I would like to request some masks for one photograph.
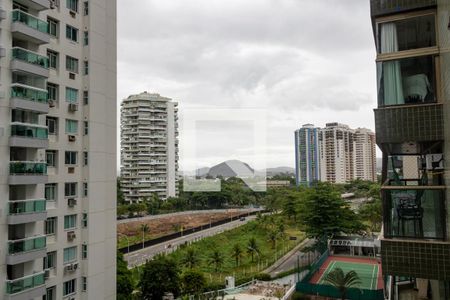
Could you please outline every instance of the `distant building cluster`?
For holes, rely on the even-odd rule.
[[[137,95],[132,95],[123,100],[121,107],[121,184],[125,201],[130,202],[138,202],[146,198],[150,198],[155,194],[161,199],[177,196],[178,148],[178,103],[157,94],[145,92]]]
[[[303,125],[302,128],[295,131],[295,135],[296,181],[297,185],[303,185],[310,186],[313,182],[320,181],[324,181],[334,183],[344,183],[356,179],[376,181],[376,162],[375,135],[371,130],[364,128],[351,129],[349,126],[335,122],[333,123],[327,123],[325,128],[320,128],[310,124]]]

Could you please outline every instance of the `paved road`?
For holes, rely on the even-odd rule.
[[[297,267],[297,262],[299,255],[300,257],[299,261],[301,266],[309,263],[315,260],[314,259],[312,252],[311,254],[307,254],[300,251],[295,251],[297,252],[292,253],[290,257],[288,258],[281,258],[283,259],[287,259],[277,267],[275,269],[271,270],[269,274],[272,276],[275,276],[280,273],[291,270]],[[301,247],[301,249],[311,246],[314,244],[314,240],[313,239],[306,241]]]
[[[234,228],[241,226],[251,220],[255,219],[257,216],[250,216],[246,217],[245,221],[234,221],[208,229],[197,232],[178,238],[156,245],[124,255],[124,258],[127,262],[129,268],[141,265],[145,263],[149,259],[156,255],[164,252],[167,253],[173,252],[178,246],[187,242],[192,242],[200,240],[203,238],[215,235]],[[170,248],[168,247],[170,244]]]

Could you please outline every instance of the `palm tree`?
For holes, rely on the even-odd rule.
[[[195,267],[199,262],[200,261],[197,252],[192,248],[188,248],[185,255],[182,260],[182,264],[188,268],[191,269]]]
[[[274,230],[270,230],[268,234],[268,239],[272,244],[272,248],[273,250],[276,246],[276,243],[278,236],[276,231]]]
[[[142,248],[144,248],[145,239],[145,235],[149,230],[150,229],[148,225],[148,224],[145,223],[140,225],[142,226],[140,227],[142,232]]]
[[[341,294],[341,300],[345,300],[348,288],[354,287],[360,285],[361,283],[360,279],[358,275],[355,271],[351,270],[345,274],[341,268],[337,268],[330,272],[325,275],[324,282],[329,284],[337,288]]]
[[[209,259],[209,263],[210,265],[213,264],[215,268],[215,272],[217,272],[221,265],[223,264],[224,260],[222,254],[219,250],[215,249],[211,255]]]
[[[251,255],[251,260],[253,263],[254,259],[254,254],[259,254],[259,248],[257,244],[256,240],[253,236],[249,241],[247,247],[247,253]]]
[[[232,255],[231,256],[235,259],[236,265],[237,266],[239,266],[239,263],[243,255],[243,252],[239,244],[235,244],[233,247],[232,251]]]

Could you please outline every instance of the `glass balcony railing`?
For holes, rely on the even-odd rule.
[[[38,65],[39,66],[46,69],[49,69],[49,61],[48,57],[43,56],[19,47],[14,47],[12,50],[12,55],[13,59],[21,60],[30,64]]]
[[[8,205],[9,207],[8,211],[10,216],[11,215],[26,214],[44,212],[46,211],[46,199],[32,199],[34,200],[13,201],[9,201]]]
[[[38,236],[40,237],[36,237],[19,240],[13,241],[9,241],[8,244],[8,252],[11,256],[12,255],[43,249],[46,247],[46,236]]]
[[[402,188],[392,187],[382,187],[384,211],[384,236],[387,238],[404,238],[427,239],[445,239],[445,229],[446,227],[444,198],[445,186],[407,186]]]
[[[13,10],[12,13],[12,21],[15,22],[19,22],[24,24],[30,27],[43,33],[49,33],[49,27],[48,23],[33,16],[22,11],[18,10]]]
[[[10,161],[10,175],[46,175],[47,173],[47,165],[46,163],[36,162],[16,161],[12,161],[11,163]]]
[[[38,273],[28,276],[12,280],[7,280],[6,283],[6,293],[9,294],[14,294],[28,290],[39,286],[44,284],[45,282],[45,278],[44,276],[45,272],[40,272],[42,273]]]
[[[11,127],[11,136],[16,136],[29,138],[42,139],[48,139],[48,129],[49,128],[30,125],[18,124],[12,124]]]
[[[15,85],[11,87],[11,97],[13,98],[17,98],[24,99],[29,101],[33,101],[43,103],[48,103],[48,92],[44,90],[39,90],[27,87],[20,85]]]

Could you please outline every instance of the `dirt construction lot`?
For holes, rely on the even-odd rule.
[[[155,238],[173,233],[178,231],[182,228],[187,229],[207,224],[217,221],[236,216],[245,213],[244,211],[231,211],[225,212],[201,213],[197,213],[181,215],[169,216],[162,218],[147,220],[144,221],[138,220],[120,224],[117,225],[117,230],[120,240],[120,235],[125,235],[129,237],[142,236],[141,225],[145,223],[149,226],[149,230],[146,234],[146,240]]]

